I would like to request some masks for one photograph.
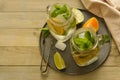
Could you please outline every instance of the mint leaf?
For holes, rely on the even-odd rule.
[[[85,33],[85,37],[89,40],[91,40],[91,35],[89,31],[86,31]]]
[[[43,37],[46,38],[50,33],[48,28],[42,28]]]
[[[89,40],[94,44],[95,40],[94,39],[92,35],[91,37],[91,33],[88,31],[85,32],[85,37]]]
[[[55,9],[59,10],[61,7],[58,5],[56,4],[54,5]]]
[[[88,49],[92,47],[92,42],[90,41],[86,38],[75,38],[75,44],[79,46],[78,47],[81,49],[79,50],[84,50]]]
[[[50,15],[53,17],[55,17],[59,15],[60,14],[61,14],[65,13],[61,10],[56,10],[58,9],[54,10],[52,14]]]
[[[106,34],[104,35],[103,36],[104,42],[109,42],[110,40],[110,36]]]
[[[55,9],[51,14],[52,17],[55,17],[59,15],[60,14],[61,14],[65,13],[66,9],[66,7],[64,6],[62,7],[56,4],[55,6],[54,4]]]
[[[54,4],[55,9],[51,14],[52,17],[56,17],[61,14],[65,14],[63,16],[66,20],[70,17],[70,13],[69,10],[68,10],[66,5],[61,6],[56,4],[55,6]]]

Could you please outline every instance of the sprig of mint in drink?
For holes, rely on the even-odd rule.
[[[67,20],[70,16],[71,15],[66,5],[61,6],[57,4],[55,4],[54,7],[55,8],[53,12],[51,14],[52,17],[56,17],[61,14],[65,14],[62,16]]]
[[[110,41],[110,36],[106,34],[104,34],[103,37],[105,43]]]
[[[99,40],[99,45],[97,46],[101,47],[104,43],[110,42],[110,36],[107,34],[105,34],[101,36],[101,40]]]
[[[44,39],[45,38],[50,34],[50,33],[48,28],[41,28],[40,30],[42,31]]]
[[[80,49],[81,50],[87,50],[91,48],[92,48],[93,44],[94,46],[95,41],[93,37],[89,31],[86,31],[86,32],[79,34],[75,39],[75,43]],[[84,34],[84,35],[83,36],[83,34]],[[81,36],[82,36],[82,37],[81,38]]]
[[[86,31],[86,32],[78,34],[76,38],[75,39],[75,43],[79,48],[81,51],[85,50],[89,50],[91,47],[92,49],[92,47],[95,43],[95,39],[94,38],[89,31]],[[98,46],[100,47],[105,43],[109,42],[110,40],[110,36],[106,34],[105,34],[101,36],[101,40],[99,40],[99,42]]]

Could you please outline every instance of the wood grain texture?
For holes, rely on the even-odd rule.
[[[119,80],[120,78],[118,77],[120,73],[120,68],[118,67],[102,67],[98,69],[93,72],[83,75],[80,75],[72,76],[64,74],[54,71],[51,69],[50,68],[47,75],[41,75],[40,71],[39,66],[1,66],[0,69],[0,79],[3,80],[69,80],[67,79],[72,80],[110,80],[114,79],[115,80]],[[117,69],[117,74],[116,72]]]
[[[39,41],[40,29],[0,29],[0,46],[39,46]]]
[[[6,65],[15,65],[13,66],[18,65],[40,65],[41,58],[40,53],[39,47],[31,46],[17,46],[19,47],[14,46],[6,47],[2,46],[1,48],[0,46],[0,64],[1,66]]]
[[[83,6],[80,5],[82,5],[80,1],[81,0],[9,0],[11,1],[5,0],[0,0],[0,11],[7,12],[5,11],[9,12],[7,11],[14,11],[12,12],[17,11],[26,11],[24,12],[29,11],[46,11],[46,7],[49,5],[51,5],[55,3],[65,3],[71,6],[73,6],[77,8],[81,8],[82,10]]]
[[[46,22],[47,14],[46,12],[0,12],[0,29],[7,29],[5,28],[10,29],[25,29],[28,28],[26,29],[35,28],[39,28],[43,26]]]

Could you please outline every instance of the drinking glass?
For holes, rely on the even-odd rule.
[[[64,42],[68,40],[72,35],[76,29],[76,21],[71,10],[71,6],[70,8],[67,4],[62,4],[59,3],[55,4],[51,6],[50,6],[47,8],[48,14],[47,24],[50,32],[55,39],[59,41]]]
[[[78,29],[75,33],[74,35],[73,33],[72,39],[71,37],[70,43],[72,55],[77,65],[82,66],[86,66],[93,63],[94,62],[100,57],[98,57],[99,53],[99,48],[102,47],[103,44],[101,44],[101,41],[103,41],[103,35],[99,34],[97,36],[96,31],[95,33],[92,29],[88,28],[82,28]]]

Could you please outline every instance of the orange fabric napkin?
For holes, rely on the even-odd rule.
[[[93,13],[94,14],[100,17],[104,18],[105,21],[109,30],[111,33],[114,40],[115,41],[119,51],[120,53],[120,0],[81,0],[86,9]]]

